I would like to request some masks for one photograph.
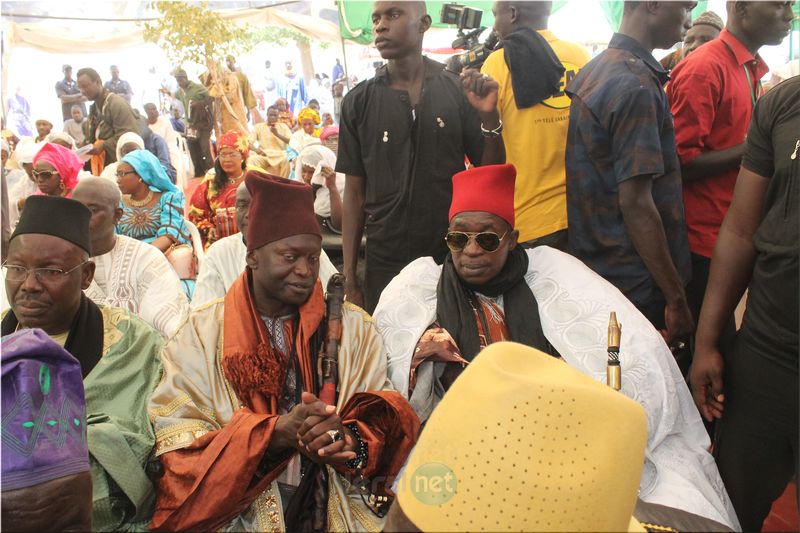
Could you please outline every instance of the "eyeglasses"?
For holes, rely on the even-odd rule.
[[[40,178],[44,180],[48,180],[54,176],[52,175],[57,175],[60,173],[56,171],[44,170],[43,171],[33,170],[32,173],[35,180]]]
[[[486,252],[495,252],[499,247],[501,242],[509,232],[507,230],[501,237],[493,232],[468,232],[452,231],[447,233],[445,240],[448,247],[452,252],[460,252],[464,250],[469,243],[470,239],[474,238],[476,243]]]
[[[136,172],[135,170],[131,170],[129,171],[117,171],[115,174],[117,178],[122,178],[130,174],[136,174]]]
[[[49,268],[29,268],[18,265],[2,264],[2,270],[5,280],[13,282],[17,282],[26,280],[30,272],[33,272],[38,281],[44,283],[57,281],[68,275],[90,261],[88,259],[69,270],[65,271],[61,269]]]
[[[237,151],[233,151],[229,152],[220,152],[218,155],[219,159],[234,159],[242,157],[241,153]]]

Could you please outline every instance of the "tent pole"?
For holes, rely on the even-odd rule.
[[[340,31],[340,39],[342,51],[343,60],[344,64],[343,64],[345,75],[345,81],[348,92],[351,88],[350,83],[350,76],[349,74],[345,40],[343,36],[342,36]]]

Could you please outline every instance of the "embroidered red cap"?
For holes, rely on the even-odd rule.
[[[321,236],[321,230],[314,211],[314,203],[312,189],[305,184],[250,169],[245,176],[245,184],[252,197],[249,209],[249,220],[246,237],[248,251],[252,251],[272,242],[300,234],[311,234]]]
[[[515,223],[514,206],[514,197],[516,170],[512,164],[478,166],[458,173],[453,176],[453,195],[449,215],[449,220],[459,213],[471,211],[488,212],[502,218],[513,228]]]

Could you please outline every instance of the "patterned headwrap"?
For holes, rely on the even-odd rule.
[[[326,126],[322,131],[320,135],[320,140],[324,142],[328,137],[333,136],[339,136],[339,127],[334,125],[330,126]]]
[[[167,175],[165,170],[158,158],[147,150],[134,150],[123,157],[122,161],[132,166],[141,179],[148,185],[149,189],[155,192],[177,192],[179,189],[172,183]]]
[[[89,470],[89,457],[87,443],[84,389],[80,363],[76,358],[57,344],[41,329],[25,329],[2,338],[2,490],[7,491],[20,489]]]
[[[223,148],[231,148],[240,152],[245,160],[249,155],[250,150],[248,137],[241,132],[236,130],[230,130],[221,136],[217,143],[217,150],[218,154]]]
[[[692,26],[703,24],[711,26],[715,28],[720,32],[724,28],[724,24],[722,20],[715,12],[711,11],[706,11],[700,15],[693,21]]]
[[[34,165],[39,161],[44,161],[52,165],[58,173],[61,178],[65,188],[73,190],[77,184],[77,178],[79,171],[84,167],[84,162],[71,150],[59,145],[50,143],[46,143],[33,158]]]
[[[298,116],[298,122],[302,123],[303,120],[307,119],[311,119],[315,125],[320,125],[321,121],[319,113],[315,110],[307,107],[301,110]]]

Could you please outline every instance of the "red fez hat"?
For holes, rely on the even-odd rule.
[[[252,197],[249,209],[249,222],[246,235],[248,252],[254,250],[275,241],[298,234],[313,234],[321,237],[321,230],[314,211],[314,200],[311,187],[305,184],[250,169],[245,176],[245,185]]]
[[[478,166],[458,173],[453,176],[453,196],[449,216],[449,220],[459,213],[471,211],[487,212],[504,219],[513,229],[515,224],[514,199],[516,169],[512,164]]]

